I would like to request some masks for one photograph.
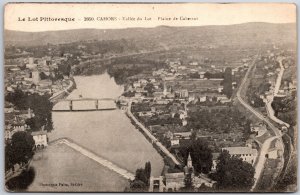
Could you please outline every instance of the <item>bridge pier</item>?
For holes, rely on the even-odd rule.
[[[98,100],[99,99],[95,100],[95,105],[97,111],[99,106],[98,103],[99,105],[98,101]]]
[[[71,99],[69,102],[69,108],[71,112],[73,109],[73,101]]]

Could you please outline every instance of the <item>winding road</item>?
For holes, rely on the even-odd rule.
[[[284,68],[282,64],[282,58],[279,59],[280,71],[276,80],[276,85],[275,83],[274,91],[272,95],[267,97],[267,101],[266,106],[268,112],[268,116],[275,122],[283,126],[290,127],[290,125],[279,119],[275,116],[275,112],[271,104],[273,103],[274,97],[278,96],[279,89],[281,85],[281,81],[283,76],[284,70]]]
[[[255,180],[254,184],[251,189],[252,192],[255,188],[263,170],[266,160],[266,154],[267,154],[270,147],[272,141],[278,138],[279,139],[282,146],[283,146],[283,143],[281,137],[282,136],[281,131],[272,124],[269,120],[269,119],[264,117],[261,113],[257,111],[252,107],[245,101],[242,99],[241,94],[241,90],[244,88],[250,73],[252,69],[255,65],[258,55],[256,55],[255,59],[254,59],[241,83],[241,84],[237,92],[237,97],[240,102],[244,107],[250,111],[258,118],[266,123],[270,128],[273,132],[275,136],[266,139],[262,145],[261,149],[259,154],[257,163],[255,167],[255,174],[254,176]]]

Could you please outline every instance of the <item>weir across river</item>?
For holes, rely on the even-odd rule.
[[[62,138],[51,142],[54,144],[64,144],[72,148],[83,155],[95,161],[105,167],[117,173],[123,177],[130,180],[134,180],[135,177],[134,174],[128,171],[109,161],[99,156],[85,148],[77,144],[73,141],[72,141],[67,138]]]

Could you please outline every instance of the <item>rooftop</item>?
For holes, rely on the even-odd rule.
[[[40,131],[36,131],[31,133],[32,136],[39,135],[47,135],[47,131],[41,131],[43,130]]]
[[[184,172],[180,172],[178,173],[166,173],[165,176],[167,180],[171,179],[184,178],[185,176],[184,177]]]
[[[226,148],[222,148],[222,150],[227,150],[231,155],[236,154],[257,154],[257,150],[255,149],[253,149],[249,147],[224,147]]]

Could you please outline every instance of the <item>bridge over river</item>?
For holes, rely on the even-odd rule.
[[[61,100],[53,107],[52,111],[58,112],[75,111],[92,111],[109,110],[113,110],[117,108],[116,106],[115,99],[109,98],[80,98],[76,99],[65,99]]]

